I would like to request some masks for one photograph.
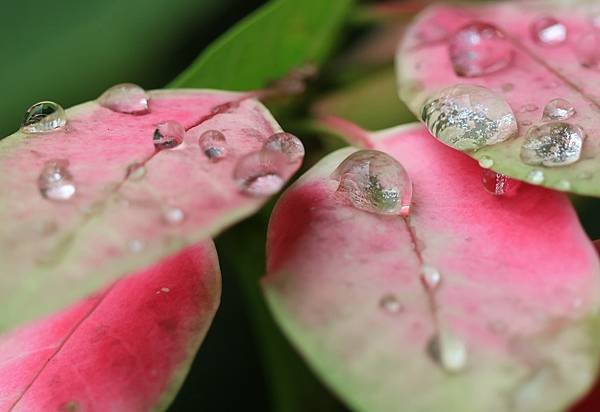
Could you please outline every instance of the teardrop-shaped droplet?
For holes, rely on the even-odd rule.
[[[64,159],[55,159],[46,162],[38,178],[38,187],[43,197],[50,200],[57,201],[65,201],[72,198],[76,192],[76,187],[74,183],[72,174],[69,172],[68,168],[69,162]]]
[[[600,29],[595,29],[584,34],[576,41],[574,46],[577,58],[579,62],[583,67],[598,70],[600,70],[600,47],[597,46],[600,44]]]
[[[502,196],[511,195],[515,193],[521,183],[517,180],[512,179],[504,175],[491,170],[483,170],[482,177],[482,183],[486,191],[496,196]]]
[[[386,294],[380,299],[379,306],[385,311],[393,314],[398,313],[403,311],[404,307],[398,299],[394,294]]]
[[[457,75],[465,77],[474,77],[487,75],[498,71],[508,66],[512,61],[514,52],[511,44],[506,38],[504,34],[496,27],[490,24],[481,22],[474,22],[463,27],[454,34],[450,40],[449,47],[450,60]]]
[[[412,183],[408,174],[401,164],[394,158],[382,152],[374,150],[361,150],[350,155],[343,161],[333,173],[332,178],[339,181],[338,191],[344,194],[357,209],[379,214],[408,216],[412,195]]]
[[[301,141],[295,136],[289,133],[283,132],[277,133],[270,136],[264,144],[263,149],[270,150],[279,151],[287,156],[290,162],[294,163],[303,159],[305,154],[305,150]]]
[[[563,44],[567,39],[567,27],[561,22],[554,17],[544,16],[533,21],[530,26],[530,32],[534,41],[543,46],[555,46]]]
[[[545,178],[543,171],[542,171],[538,169],[533,169],[528,173],[527,177],[527,181],[530,183],[539,185],[540,184],[544,182]]]
[[[422,118],[433,135],[446,144],[458,150],[472,150],[504,141],[512,137],[517,133],[518,127],[515,117],[508,103],[499,95],[484,87],[469,85],[456,85],[442,90],[426,101],[422,110]]]
[[[126,170],[126,178],[134,181],[138,181],[144,178],[147,172],[144,163],[135,162],[128,165],[128,166]]]
[[[227,156],[227,144],[225,135],[221,132],[217,130],[209,130],[201,134],[199,138],[199,144],[200,148],[206,156],[206,157],[212,161],[217,161],[222,159]]]
[[[570,118],[575,115],[575,110],[569,101],[561,98],[557,98],[552,100],[545,106],[543,116],[543,120],[566,120]]]
[[[148,113],[149,111],[149,98],[145,90],[136,84],[128,83],[124,83],[122,84],[118,84],[105,91],[98,99],[98,103],[102,106],[119,113],[136,114],[136,115]]]
[[[421,269],[421,276],[423,281],[427,286],[428,288],[432,289],[436,289],[440,285],[442,278],[441,273],[435,267],[424,264]]]
[[[165,209],[163,213],[163,217],[166,223],[174,225],[183,222],[185,218],[185,214],[183,210],[177,207],[169,207]]]
[[[170,120],[158,124],[153,135],[153,142],[156,149],[159,150],[168,149],[176,147],[183,143],[185,131],[184,127],[180,123]]]
[[[66,115],[64,109],[56,103],[49,101],[44,101],[35,104],[29,107],[26,112],[23,120],[21,130],[26,133],[39,133],[50,132],[65,126],[66,122]]]
[[[562,166],[574,163],[580,159],[583,142],[586,136],[582,128],[576,125],[562,122],[551,122],[530,128],[527,134],[527,137],[521,148],[521,158],[526,164],[535,165],[542,165],[550,167]]]
[[[234,171],[234,177],[241,191],[245,194],[251,196],[260,197],[269,196],[279,191],[283,186],[288,175],[288,161],[286,156],[279,152],[264,150],[251,153],[239,159]]]
[[[452,333],[448,331],[441,331],[430,339],[427,350],[429,354],[435,362],[448,372],[454,373],[459,372],[464,369],[467,363],[468,355],[467,348],[464,342]]]
[[[481,168],[487,169],[491,168],[494,164],[494,162],[492,158],[488,156],[482,156],[479,160],[478,162]]]

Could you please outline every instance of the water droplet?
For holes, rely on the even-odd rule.
[[[506,67],[511,63],[513,56],[513,47],[500,30],[496,27],[490,24],[481,22],[476,22],[466,25],[454,34],[450,40],[449,49],[450,60],[457,75],[465,77],[474,77],[486,75],[496,72]]]
[[[350,155],[339,165],[331,177],[339,181],[338,192],[343,193],[357,209],[379,214],[408,216],[412,194],[412,184],[409,176],[401,164],[392,157],[382,152],[373,150],[361,150]]]
[[[73,177],[68,169],[69,161],[62,159],[55,159],[46,162],[38,178],[38,187],[42,196],[49,200],[58,201],[63,201],[71,199],[76,192],[76,187],[73,181]]]
[[[558,190],[561,191],[569,191],[571,188],[571,182],[565,179],[561,179],[556,183],[554,187]]]
[[[303,159],[305,154],[305,150],[301,141],[295,136],[289,133],[283,132],[277,133],[270,136],[264,144],[263,148],[267,150],[271,150],[280,152],[286,155],[290,162],[294,163]]]
[[[594,29],[593,31],[583,34],[575,44],[575,51],[580,64],[584,67],[592,69],[600,70],[600,49],[597,44],[600,44],[600,30]]]
[[[128,179],[134,181],[138,181],[144,178],[147,172],[144,163],[134,162],[127,166],[126,173],[126,179]]]
[[[182,209],[181,209],[177,207],[169,207],[165,209],[163,213],[163,217],[166,223],[173,224],[178,224],[182,222],[185,218],[185,214]]]
[[[548,46],[556,46],[564,43],[567,38],[567,29],[565,25],[558,20],[552,17],[544,16],[533,21],[530,26],[530,32],[534,41],[541,45]]]
[[[527,137],[521,148],[520,158],[527,164],[534,165],[542,165],[550,167],[567,165],[576,162],[580,158],[583,142],[585,138],[585,133],[581,127],[567,123],[561,122],[551,122],[530,128],[527,134]]]
[[[440,285],[442,278],[441,274],[435,267],[424,264],[421,269],[421,275],[424,283],[431,289],[436,289]]]
[[[527,177],[527,181],[530,183],[535,184],[542,184],[545,178],[543,171],[542,171],[538,169],[533,169],[528,173]]]
[[[479,164],[481,168],[487,169],[491,168],[494,164],[494,162],[492,158],[488,156],[482,156],[479,160]]]
[[[534,104],[526,104],[521,107],[520,112],[523,113],[534,112],[538,110],[539,108],[540,107]]]
[[[543,116],[543,120],[566,120],[570,118],[575,114],[575,110],[573,106],[566,100],[561,98],[557,98],[552,100],[545,106]]]
[[[504,141],[514,136],[518,129],[515,117],[508,103],[499,95],[484,87],[469,85],[456,85],[442,90],[426,101],[422,110],[422,117],[431,133],[444,143],[459,150],[472,150]]]
[[[144,89],[137,85],[129,83],[122,83],[114,86],[105,91],[98,99],[98,103],[104,107],[119,113],[136,114],[136,115],[148,113],[149,111],[149,106],[148,104],[149,98]]]
[[[512,179],[504,175],[491,170],[484,170],[482,174],[482,183],[486,191],[494,195],[498,196],[509,195],[513,194],[517,190],[520,185],[519,181]]]
[[[140,240],[134,239],[135,240],[130,240],[128,243],[128,248],[131,252],[135,253],[139,253],[143,251],[145,247],[145,246],[144,242]]]
[[[160,150],[173,148],[179,146],[184,140],[185,129],[180,123],[170,120],[158,124],[153,135],[153,142],[156,149]]]
[[[441,331],[430,339],[427,350],[429,354],[435,362],[448,372],[454,373],[459,372],[464,369],[467,363],[467,349],[465,343],[451,332],[447,331]]]
[[[279,191],[283,186],[285,182],[288,160],[286,156],[279,152],[264,150],[251,153],[241,158],[236,165],[234,172],[234,178],[237,182],[241,191],[246,194],[251,196],[260,197],[269,196]]]
[[[226,157],[227,153],[227,145],[225,135],[221,132],[217,130],[209,130],[201,134],[199,138],[199,144],[200,148],[206,156],[206,157],[212,161],[217,161],[222,159]]]
[[[170,292],[170,288],[166,287],[164,287],[160,289],[161,292],[168,293]]]
[[[56,103],[48,101],[43,101],[30,106],[25,113],[21,129],[24,133],[39,133],[50,132],[66,125],[66,115],[64,109]]]
[[[394,294],[386,294],[380,299],[379,305],[382,309],[389,313],[397,313],[402,312],[404,308],[398,299]]]

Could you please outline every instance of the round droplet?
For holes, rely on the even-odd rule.
[[[50,200],[57,201],[65,201],[71,199],[76,192],[76,187],[73,181],[73,177],[68,169],[69,161],[62,159],[55,159],[46,162],[38,178],[38,187],[43,197]]]
[[[572,164],[580,159],[583,142],[586,136],[582,128],[576,125],[562,122],[551,122],[530,128],[527,134],[527,137],[521,148],[520,158],[527,164],[534,165],[542,165],[550,167],[562,166]]]
[[[401,312],[404,308],[398,299],[394,294],[386,294],[380,299],[379,305],[382,309],[389,313],[395,314]]]
[[[598,70],[600,70],[600,47],[597,46],[600,44],[600,29],[593,29],[595,30],[583,34],[575,44],[575,51],[579,62],[583,67]]]
[[[488,156],[482,156],[479,160],[479,164],[481,168],[487,169],[491,168],[494,164],[494,162],[492,158]]]
[[[408,216],[412,195],[412,183],[407,173],[401,164],[394,158],[382,152],[373,150],[361,150],[350,155],[341,163],[331,177],[339,181],[338,192],[344,194],[357,209],[379,214]]]
[[[166,223],[174,225],[183,222],[185,218],[185,214],[182,209],[181,209],[177,207],[169,207],[165,209],[163,213],[163,217]]]
[[[267,150],[271,150],[280,152],[286,155],[291,163],[303,160],[305,154],[305,150],[301,141],[295,136],[289,133],[282,132],[280,133],[276,133],[270,136],[264,144],[263,148]]]
[[[134,162],[129,165],[126,170],[126,178],[134,181],[138,181],[144,178],[147,172],[144,163]]]
[[[466,366],[468,355],[466,346],[464,342],[452,333],[447,331],[441,331],[430,339],[427,350],[432,359],[445,370],[452,373],[460,372]]]
[[[535,41],[539,44],[545,46],[556,46],[564,43],[567,38],[567,29],[565,25],[555,18],[547,16],[543,16],[533,21],[530,26],[530,32],[533,39]]]
[[[260,197],[269,196],[279,191],[283,186],[288,174],[288,161],[286,156],[279,152],[264,150],[251,153],[241,158],[236,165],[234,172],[234,177],[241,191],[245,194],[251,196]]]
[[[517,190],[521,183],[502,174],[495,172],[492,170],[483,170],[482,177],[482,183],[486,191],[496,196],[502,196],[509,195],[513,194]]]
[[[26,133],[39,133],[50,132],[65,126],[66,122],[66,115],[64,109],[56,103],[48,101],[44,101],[35,104],[29,107],[26,112],[23,120],[21,130]]]
[[[170,149],[178,146],[183,143],[185,131],[184,127],[178,122],[170,120],[158,124],[153,135],[153,141],[154,145],[157,150]]]
[[[421,275],[424,283],[431,289],[436,289],[440,285],[442,278],[441,274],[435,267],[428,265],[423,265],[421,269]]]
[[[516,119],[508,103],[499,95],[484,87],[469,85],[456,85],[442,90],[426,101],[422,110],[422,118],[433,135],[446,144],[458,150],[471,150],[502,142],[514,136],[518,130]]]
[[[542,171],[538,169],[533,169],[528,173],[527,177],[527,181],[530,183],[535,184],[542,184],[545,178],[543,171]]]
[[[521,107],[520,112],[523,113],[536,112],[539,108],[540,107],[534,104],[526,104]]]
[[[561,191],[569,191],[571,188],[571,182],[565,179],[561,179],[556,183],[554,187],[558,190]]]
[[[500,30],[491,24],[480,22],[474,22],[463,27],[451,37],[449,45],[449,54],[454,70],[457,75],[465,77],[474,77],[487,75],[498,71],[506,67],[511,63],[513,56],[513,48],[511,44]]]
[[[545,106],[543,116],[543,120],[566,120],[570,118],[575,115],[575,110],[573,106],[566,100],[561,98],[557,98],[552,100]]]
[[[199,145],[201,149],[208,159],[212,161],[217,161],[222,159],[226,157],[227,153],[227,144],[225,136],[223,133],[217,130],[208,130],[201,135],[199,139]]]
[[[119,113],[136,114],[136,115],[148,113],[149,111],[149,98],[144,89],[137,85],[129,83],[122,83],[114,86],[105,91],[98,99],[98,103],[102,106]]]

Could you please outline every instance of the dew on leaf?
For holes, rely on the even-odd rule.
[[[550,167],[562,166],[571,164],[579,160],[584,140],[586,136],[582,128],[576,125],[563,122],[552,122],[535,126],[529,129],[526,139],[521,148],[520,156],[523,162],[532,165],[542,165]]]
[[[535,184],[542,184],[545,179],[544,172],[538,169],[533,169],[528,173],[527,177],[527,181],[530,183]]]
[[[270,136],[264,144],[263,148],[267,150],[271,150],[280,152],[286,155],[290,162],[294,163],[303,159],[305,154],[305,150],[303,144],[297,137],[292,134],[284,132],[276,133]]]
[[[65,112],[63,108],[55,102],[47,101],[43,101],[30,106],[25,113],[21,126],[21,130],[26,133],[39,133],[50,132],[60,128],[64,127],[67,121]]]
[[[149,112],[149,98],[145,90],[136,84],[128,83],[121,84],[118,84],[106,90],[98,99],[98,103],[102,106],[116,112],[130,114],[144,114]]]
[[[465,367],[467,363],[468,355],[467,348],[464,342],[450,331],[442,330],[430,339],[427,346],[427,351],[435,363],[442,367],[446,372],[454,373],[462,371]]]
[[[381,298],[379,302],[379,306],[385,311],[393,314],[397,313],[402,312],[404,308],[398,299],[395,294],[386,294]]]
[[[487,169],[491,168],[494,164],[494,162],[492,158],[488,156],[482,156],[479,160],[478,162],[481,168]]]
[[[288,166],[288,160],[286,156],[280,152],[265,150],[255,152],[251,153],[241,158],[236,165],[234,172],[234,177],[240,190],[245,194],[251,196],[260,197],[269,196],[279,191],[283,186],[285,182],[285,176]]]
[[[69,172],[68,168],[69,162],[64,159],[55,159],[46,162],[38,178],[38,188],[43,197],[49,200],[58,201],[65,201],[70,199],[76,194],[76,187],[74,183],[72,174]]]
[[[153,135],[153,141],[154,145],[157,150],[170,149],[179,146],[184,141],[185,129],[181,124],[172,120],[158,123]]]
[[[556,183],[554,187],[558,190],[561,191],[568,191],[571,189],[571,185],[570,181],[565,179],[561,179]]]
[[[435,267],[425,264],[421,267],[421,275],[422,279],[426,286],[430,289],[436,289],[440,285],[442,278],[441,273]]]
[[[561,22],[554,17],[546,16],[535,19],[530,26],[530,32],[534,41],[539,44],[545,46],[555,46],[563,44],[567,39],[567,27]]]
[[[227,143],[225,135],[221,132],[217,130],[207,130],[200,136],[198,141],[200,148],[209,160],[215,162],[224,158],[227,156]]]
[[[575,115],[575,110],[571,103],[565,99],[559,98],[551,100],[545,107],[543,115],[543,120],[549,121],[550,120],[566,120],[570,118]]]
[[[496,172],[492,170],[483,170],[482,177],[482,183],[485,190],[491,194],[498,196],[510,195],[514,194],[520,185],[520,182],[502,174]]]
[[[172,225],[179,224],[185,220],[185,214],[183,210],[177,207],[167,207],[163,212],[163,217],[165,222]]]

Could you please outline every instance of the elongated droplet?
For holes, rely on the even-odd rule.
[[[464,342],[452,333],[448,331],[441,331],[432,337],[428,344],[428,352],[432,359],[445,370],[452,373],[460,372],[467,365],[468,354],[466,346]]]
[[[552,122],[533,127],[529,129],[526,139],[521,148],[521,158],[526,164],[535,165],[542,165],[550,167],[562,166],[574,163],[579,160],[581,153],[583,142],[586,136],[582,128],[576,125],[562,122]]]
[[[332,174],[332,178],[339,181],[338,192],[343,193],[357,209],[379,214],[408,216],[412,195],[412,183],[408,174],[401,164],[394,158],[382,152],[374,150],[361,150],[352,154],[345,159]]]
[[[199,138],[199,144],[200,148],[206,156],[210,160],[215,162],[224,158],[227,156],[227,144],[225,135],[221,132],[217,130],[209,130],[201,134]]]
[[[38,187],[42,196],[49,200],[58,201],[65,201],[71,199],[76,192],[76,187],[73,180],[73,177],[68,169],[69,161],[62,159],[54,159],[46,162],[38,178]]]
[[[158,124],[153,135],[153,142],[156,149],[160,150],[173,148],[179,146],[184,140],[185,129],[181,124],[173,120],[169,120]]]
[[[379,305],[382,309],[389,313],[395,314],[401,312],[404,308],[398,299],[394,294],[386,294],[380,299]]]
[[[250,196],[259,197],[269,196],[277,192],[282,188],[289,173],[287,156],[279,152],[264,150],[260,151],[251,153],[241,158],[236,165],[234,172],[234,177],[242,193]]]
[[[491,168],[494,164],[494,162],[492,158],[488,156],[482,156],[479,160],[478,162],[481,168],[487,169]]]
[[[600,29],[596,29],[582,35],[574,45],[577,58],[578,58],[579,62],[583,67],[591,69],[600,70],[600,47],[597,46],[600,44]]]
[[[144,178],[147,172],[147,171],[143,163],[135,162],[129,165],[126,170],[126,178],[134,181],[138,181]]]
[[[182,209],[181,209],[177,207],[169,207],[164,210],[163,217],[166,223],[174,225],[183,222],[185,218],[185,214]]]
[[[289,133],[282,132],[280,133],[275,133],[268,138],[264,145],[264,149],[278,151],[286,155],[290,162],[294,163],[303,159],[305,154],[305,150],[301,141],[295,136]]]
[[[511,195],[515,193],[521,183],[504,175],[491,170],[485,169],[487,170],[483,170],[482,177],[482,183],[486,191],[496,196],[500,196]]]
[[[552,100],[545,106],[543,116],[543,120],[549,121],[550,120],[566,120],[570,118],[575,115],[575,110],[571,103],[566,100],[561,98],[557,98]]]
[[[457,75],[465,77],[475,77],[487,75],[498,71],[506,67],[511,63],[513,56],[513,47],[500,30],[496,27],[490,24],[481,22],[474,22],[463,27],[451,37],[449,45],[449,54],[454,70]]]
[[[557,19],[549,16],[544,16],[533,21],[530,26],[530,32],[534,41],[543,46],[557,46],[563,44],[567,39],[567,27]]]
[[[424,283],[431,289],[436,289],[440,285],[442,278],[441,274],[435,267],[428,265],[423,265],[421,269],[421,275]]]
[[[446,144],[459,150],[471,150],[502,142],[512,137],[517,133],[518,127],[515,117],[508,103],[499,95],[484,87],[469,85],[456,85],[442,90],[426,101],[422,110],[422,118],[433,135]]]
[[[528,173],[527,177],[527,181],[530,183],[539,185],[540,184],[544,182],[545,178],[543,171],[542,171],[538,169],[533,169]]]
[[[118,84],[105,91],[98,99],[98,103],[102,106],[119,113],[135,114],[137,115],[144,114],[149,112],[149,98],[145,90],[136,84],[128,83],[124,83],[122,84]]]
[[[29,107],[26,112],[23,120],[21,130],[26,133],[39,133],[50,132],[65,126],[66,122],[66,115],[64,109],[56,103],[48,101],[44,101],[35,104]]]

